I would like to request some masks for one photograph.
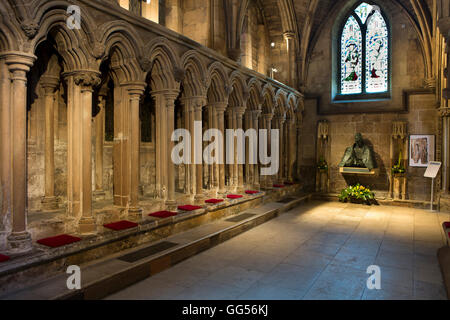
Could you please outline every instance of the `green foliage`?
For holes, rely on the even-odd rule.
[[[375,196],[374,194],[370,189],[363,186],[358,183],[358,184],[354,186],[350,186],[342,190],[340,195],[339,196],[339,200],[342,202],[355,201],[359,201],[364,202],[370,204],[374,199],[375,201]]]
[[[392,167],[392,173],[395,174],[402,174],[406,172],[406,170],[402,164],[402,153],[400,150],[399,157],[397,164]]]
[[[320,159],[317,165],[318,170],[328,170],[328,165],[325,159],[323,158],[325,157],[320,157]]]

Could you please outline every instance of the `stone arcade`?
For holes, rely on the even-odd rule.
[[[336,228],[337,242],[357,230],[411,242],[414,249],[420,247],[417,240],[439,245],[446,239],[441,224],[450,219],[450,114],[447,72],[450,35],[450,5],[448,0],[336,0],[156,0],[1,0],[0,13],[0,297],[9,290],[26,287],[28,279],[63,272],[69,262],[84,267],[84,263],[160,241],[171,248],[171,257],[149,262],[145,276],[152,275],[269,220],[309,199],[318,201],[296,210],[312,215],[293,219],[286,229],[265,239],[274,256],[285,250],[274,247],[285,238],[298,236],[296,228],[312,227],[302,235],[314,237],[318,229]],[[409,165],[411,136],[424,136],[423,161],[436,160],[444,164],[436,182],[436,200],[441,212],[432,217],[419,210],[429,205],[430,185],[423,175],[425,168]],[[353,209],[336,202],[339,192],[355,181],[371,188],[380,204],[401,206],[388,214],[381,209]],[[187,131],[193,141],[198,132],[201,142],[184,144],[191,155],[211,151],[211,156],[231,160],[222,162],[172,161],[172,152],[180,140],[172,139],[179,128]],[[215,222],[224,227],[216,234],[202,235],[202,241],[186,244],[186,251],[177,251],[188,237],[164,242],[170,237]],[[248,143],[238,152],[239,133],[226,139],[229,130],[240,133],[268,132],[267,143]],[[79,242],[54,250],[36,241],[62,234],[75,235]],[[103,226],[125,220],[133,226],[117,233]],[[364,164],[367,173],[350,174],[343,169]],[[126,277],[132,283],[144,278],[143,273],[133,272]],[[316,211],[323,205],[331,210],[313,222]],[[198,205],[203,208],[185,212],[177,206]],[[100,293],[83,291],[84,297],[104,297]],[[224,149],[207,149],[213,141]],[[208,136],[209,129],[217,129],[220,134]],[[368,230],[374,223],[383,230]],[[331,236],[323,234],[316,244]],[[156,211],[164,217],[149,217]],[[187,155],[178,147],[180,158]],[[219,201],[211,206],[206,200]]]

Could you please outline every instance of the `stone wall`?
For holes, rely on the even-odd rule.
[[[435,94],[421,90],[409,96],[408,101],[404,101],[405,91],[423,86],[425,75],[424,59],[419,44],[417,32],[404,13],[388,1],[383,9],[387,15],[391,25],[392,47],[392,98],[387,101],[359,102],[336,104],[331,101],[332,83],[332,69],[333,29],[340,14],[336,14],[323,28],[312,53],[308,70],[307,93],[310,98],[305,100],[305,109],[302,142],[302,153],[303,161],[301,171],[310,190],[314,189],[317,134],[317,121],[322,120],[329,120],[331,157],[329,161],[330,171],[330,192],[337,193],[349,184],[360,182],[374,189],[379,197],[385,197],[389,188],[388,174],[390,169],[390,137],[393,121],[407,121],[409,134],[438,134],[438,117]],[[346,148],[354,144],[354,134],[361,132],[367,143],[373,146],[381,173],[376,177],[359,177],[355,179],[344,178],[339,172],[338,166]],[[429,199],[430,184],[428,179],[423,178],[425,169],[409,168],[407,192],[410,199],[419,200]],[[385,112],[363,113],[364,108],[378,108],[390,108],[398,110],[404,108],[405,112]],[[360,108],[361,112],[346,113],[346,108]],[[335,111],[342,107],[342,115]],[[338,114],[330,114],[330,109]]]

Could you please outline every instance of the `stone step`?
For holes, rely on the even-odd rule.
[[[208,249],[237,235],[265,222],[311,198],[311,195],[297,196],[288,195],[290,201],[286,203],[276,202],[270,202],[256,208],[246,209],[231,216],[227,215],[215,221],[203,224],[183,232],[160,238],[156,241],[150,242],[131,248],[127,248],[96,260],[80,264],[66,262],[65,267],[69,265],[79,265],[81,269],[82,290],[71,290],[67,289],[66,281],[69,276],[63,269],[57,274],[48,279],[17,290],[9,290],[2,295],[0,299],[98,299],[124,288],[134,283],[164,270],[200,252]]]

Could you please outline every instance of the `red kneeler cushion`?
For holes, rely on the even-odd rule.
[[[11,259],[9,258],[11,257],[4,255],[0,254],[0,264],[1,262],[5,262]]]
[[[111,229],[117,231],[133,228],[138,226],[138,224],[130,221],[124,220],[116,222],[102,225],[106,228]]]
[[[244,197],[241,195],[235,195],[231,194],[233,195],[227,195],[227,198],[232,199],[238,199]]]
[[[284,184],[290,186],[295,184],[292,182],[284,182]]]
[[[445,222],[443,223],[444,227],[444,228],[449,229],[450,229],[450,222]]]
[[[174,216],[178,215],[177,214],[176,212],[164,211],[160,211],[158,212],[157,212],[149,214],[149,216],[160,218],[166,218]]]
[[[224,201],[223,199],[209,199],[204,201],[206,202],[204,203],[215,204],[220,203]]]
[[[250,195],[260,193],[260,191],[250,190],[246,190],[245,193]]]
[[[59,247],[73,243],[80,241],[81,241],[81,238],[76,237],[65,234],[61,235],[37,240],[37,243],[50,247],[54,248]]]
[[[197,210],[202,208],[201,206],[185,205],[181,206],[178,206],[178,209],[184,211],[192,211]]]
[[[278,184],[274,184],[273,187],[276,188],[284,188],[285,186],[286,185]]]

